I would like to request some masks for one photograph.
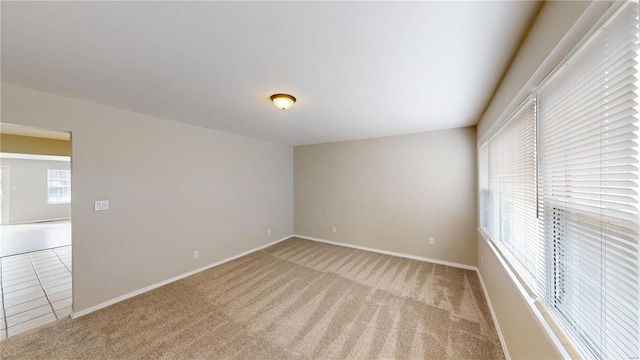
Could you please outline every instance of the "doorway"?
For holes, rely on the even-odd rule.
[[[2,192],[0,196],[0,293],[1,297],[0,324],[0,339],[4,339],[69,316],[71,312],[72,298],[71,179],[71,134],[21,126],[0,123],[0,179]]]
[[[9,213],[9,207],[8,209],[9,201],[9,178],[9,168],[6,166],[0,166],[0,225],[8,223]]]

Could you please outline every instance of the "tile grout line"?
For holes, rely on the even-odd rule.
[[[44,294],[51,311],[49,314],[54,314],[54,319],[59,320],[60,318],[57,313],[48,295],[50,295],[44,287],[42,282],[41,275],[42,275],[35,264],[35,260],[41,260],[41,258],[33,259],[32,254],[40,252],[41,251],[37,251],[26,254],[22,254],[28,256],[28,261],[38,281],[40,288]],[[8,329],[9,331],[8,319],[7,321],[6,310],[4,300],[4,290],[0,299],[2,308],[5,312],[4,322],[6,326],[5,333],[6,337],[4,338],[9,338]],[[56,256],[50,258],[54,259],[58,263],[63,265],[67,271],[70,276],[71,272],[67,266],[54,249],[45,249],[47,250],[52,250]],[[4,273],[0,270],[0,283],[3,278]],[[28,321],[30,321],[26,320],[19,324],[12,325],[12,327],[18,326]],[[0,260],[0,267],[3,262],[1,257]],[[30,310],[26,310],[22,312],[26,312]],[[42,273],[46,274],[47,272]]]
[[[49,299],[47,292],[44,287],[41,281],[40,276],[33,262],[33,258],[31,256],[32,253],[29,253],[29,258],[39,283],[47,301],[56,320],[58,320],[58,316],[57,316],[50,300]],[[8,336],[8,327],[7,329],[7,338]]]
[[[27,251],[13,254],[0,256],[0,258],[6,258],[14,256],[23,255],[25,255],[41,251],[52,249],[50,250],[57,249],[65,247],[70,246],[72,245],[60,245],[62,246],[57,246],[49,248],[44,249]]]
[[[5,326],[4,333],[5,331],[5,339],[8,338],[8,327],[7,316],[4,299],[4,291],[2,291],[2,293],[0,297],[1,302],[1,306],[3,313],[4,317],[3,321]],[[2,260],[0,257],[0,287],[3,287],[2,274],[1,268],[2,266]]]
[[[60,257],[60,255],[55,251],[56,247],[52,249],[57,258],[63,265],[72,276],[72,270],[69,269],[66,264]],[[56,317],[56,319],[60,319],[58,317],[58,315],[54,308],[54,314]],[[72,290],[73,288],[73,279],[72,281]],[[50,303],[53,309],[53,307],[51,301]],[[48,297],[47,295],[47,300],[49,300]],[[71,247],[71,245],[67,245],[70,247]],[[62,248],[63,247],[59,247],[57,248]],[[45,290],[45,294],[46,296],[46,292]],[[44,288],[43,289],[44,291]]]
[[[52,249],[54,253],[60,262],[64,265],[68,272],[69,271],[71,274],[72,272],[67,266],[64,261],[63,262],[59,255],[55,250],[55,248],[54,248]],[[70,244],[69,247],[71,246]]]

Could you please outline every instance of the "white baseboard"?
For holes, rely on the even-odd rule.
[[[58,221],[71,220],[71,218],[69,217],[65,217],[63,218],[42,219],[18,222],[12,222],[5,225],[15,225],[34,224],[38,224],[52,222]]]
[[[295,234],[291,236],[309,240],[314,241],[340,246],[358,249],[382,254],[394,256],[416,260],[428,262],[443,265],[470,270],[477,271],[477,267],[472,266],[463,264],[418,256],[384,250],[362,246],[338,242],[322,239],[300,235]]]
[[[114,304],[149,291],[198,273],[209,269],[244,256],[271,246],[288,239],[292,237],[291,235],[258,247],[205,266],[171,278],[148,286],[132,292],[123,295],[99,304],[77,312],[71,312],[71,318],[75,319]]]
[[[501,330],[493,307],[487,290],[484,283],[483,279],[479,270],[477,270],[477,274],[481,284],[484,294],[486,300],[489,307],[490,311],[493,321],[495,327],[502,347],[506,360],[510,360],[511,359],[503,334]]]
[[[569,359],[584,358],[584,355],[577,349],[572,340],[561,328],[549,313],[541,301],[530,287],[526,285],[522,278],[503,255],[503,254],[483,230],[478,227],[478,232],[487,244],[490,250],[495,256],[501,267],[511,281],[510,283],[520,295],[523,302],[524,301],[542,329],[547,338],[561,355],[561,359]],[[485,287],[484,291],[488,301],[490,301]],[[496,319],[493,320],[498,325]],[[502,335],[501,330],[498,335]]]
[[[214,267],[268,247],[293,237],[335,245],[363,250],[383,254],[444,265],[460,268],[468,270],[477,271],[477,267],[435,259],[384,250],[362,246],[331,241],[317,238],[294,234],[239,254],[182,274],[137,290],[77,312],[71,312],[71,318],[75,319],[114,304],[157,288]],[[494,321],[497,325],[493,311],[489,303]],[[500,331],[499,336],[503,342]]]

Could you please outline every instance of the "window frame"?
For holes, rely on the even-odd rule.
[[[47,205],[67,204],[71,204],[71,176],[70,169],[65,169],[47,168]],[[59,182],[66,181],[59,176],[61,172],[67,173],[66,174],[68,185],[65,185],[53,187],[52,184],[55,181]],[[66,191],[58,193],[58,196],[63,198],[60,200],[52,200],[52,189],[66,189]],[[66,196],[60,196],[60,194],[65,194],[66,192]]]

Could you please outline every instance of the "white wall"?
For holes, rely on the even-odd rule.
[[[1,158],[0,165],[8,167],[10,176],[9,213],[9,223],[11,224],[70,218],[71,212],[71,208],[69,203],[63,204],[47,204],[47,169],[54,169],[68,170],[71,167],[68,161],[31,160],[23,159],[13,159]]]
[[[530,93],[576,45],[594,25],[607,9],[610,2],[570,1],[553,1],[544,3],[534,25],[521,47],[494,97],[477,127],[479,140],[484,141],[495,132],[515,107],[525,99]],[[479,271],[483,279],[509,353],[512,359],[551,359],[562,358],[564,349],[544,328],[545,324],[526,302],[530,300],[522,293],[484,237],[478,231],[478,264],[482,264],[481,258],[484,258],[484,265],[479,265]]]
[[[474,266],[476,263],[476,172],[475,127],[352,141],[294,147],[294,164],[295,234]],[[427,245],[430,235],[436,238],[435,246]],[[331,232],[333,227],[338,228],[336,233]]]
[[[78,312],[145,287],[290,235],[293,231],[293,149],[289,146],[229,134],[119,109],[2,84],[2,122],[72,132],[72,209],[74,312]],[[110,199],[110,211],[94,212],[94,200]],[[193,250],[200,250],[200,259],[192,260]],[[273,235],[266,236],[270,227]]]

